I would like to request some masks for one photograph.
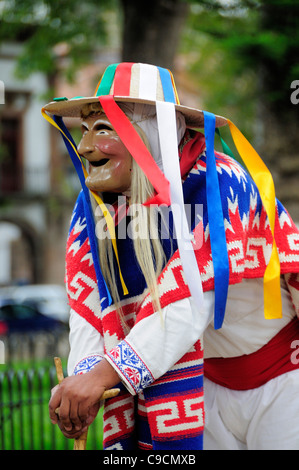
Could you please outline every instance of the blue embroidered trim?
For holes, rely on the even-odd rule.
[[[93,369],[95,365],[99,363],[103,357],[99,354],[94,354],[88,356],[81,360],[79,362],[75,367],[74,371],[74,375],[77,375],[84,374],[89,371]]]
[[[128,341],[123,340],[120,344],[113,349],[106,355],[111,359],[118,369],[123,376],[131,386],[136,393],[138,393],[153,383],[154,379],[155,380],[150,371],[145,364],[137,354],[127,342]]]

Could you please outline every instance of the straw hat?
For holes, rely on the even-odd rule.
[[[141,103],[153,105],[158,101],[174,103],[176,110],[181,112],[185,117],[187,127],[194,128],[199,128],[204,126],[204,116],[203,111],[180,105],[173,77],[170,71],[166,69],[152,65],[137,63],[122,63],[109,65],[106,69],[97,87],[93,96],[87,97],[75,97],[68,100],[66,97],[56,98],[44,107],[45,111],[53,115],[67,117],[80,117],[82,108],[86,104],[99,102],[99,97],[105,95],[113,95],[115,102]],[[227,124],[227,120],[223,117],[216,115],[216,128]]]

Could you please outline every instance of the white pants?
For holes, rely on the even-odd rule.
[[[216,384],[205,378],[204,384],[206,423],[204,438],[204,450],[299,450],[299,369],[282,375],[255,389],[244,391],[231,390]]]

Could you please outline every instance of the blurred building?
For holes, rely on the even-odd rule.
[[[51,84],[46,74],[34,73],[27,79],[18,78],[15,73],[17,59],[21,51],[21,44],[15,43],[0,45],[0,237],[0,287],[15,284],[64,284],[65,252],[67,236],[73,207],[80,189],[80,184],[59,132],[50,125],[41,115],[41,107],[54,97],[49,95],[49,90],[54,88],[54,95],[71,97],[84,94],[89,95],[95,88],[101,74],[110,62],[120,62],[118,47],[104,48],[95,59],[95,63],[85,67],[77,75],[75,85],[71,86],[60,77],[51,77]],[[64,120],[68,127],[73,130],[73,136],[78,143],[79,135],[79,121],[74,120]],[[60,56],[62,67],[65,53],[63,46],[55,52]]]
[[[0,78],[3,90],[0,106],[0,235],[1,239],[0,250],[0,285],[28,283],[64,283],[64,267],[65,245],[72,209],[79,187],[71,165],[60,140],[60,137],[42,117],[41,108],[45,102],[49,84],[46,76],[39,73],[32,74],[28,79],[17,78],[15,74],[16,59],[20,51],[20,46],[16,44],[3,44],[0,50]]]

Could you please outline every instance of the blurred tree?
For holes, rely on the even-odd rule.
[[[37,70],[47,73],[50,77],[56,74],[61,59],[59,46],[66,45],[63,67],[70,79],[75,79],[75,72],[80,66],[90,61],[98,47],[107,44],[110,24],[106,13],[113,12],[117,26],[115,34],[122,50],[122,60],[147,62],[174,68],[174,58],[179,44],[193,77],[197,76],[198,92],[205,106],[213,111],[230,116],[248,135],[273,170],[279,197],[286,203],[289,199],[297,208],[296,216],[299,221],[299,191],[297,182],[299,173],[298,143],[299,137],[297,130],[299,107],[291,102],[291,83],[299,78],[298,54],[299,42],[299,0],[154,0],[142,3],[136,0],[51,0],[2,0],[0,4],[1,25],[0,30],[0,41],[18,39],[24,43],[24,49],[19,59],[18,66],[19,75],[25,76]],[[183,42],[179,41],[183,32]]]
[[[173,60],[180,35],[180,30],[187,13],[188,3],[184,0],[154,0],[140,4],[139,0],[87,0],[83,2],[79,0],[5,0],[0,3],[1,24],[0,29],[0,41],[18,40],[24,44],[24,49],[18,60],[18,74],[24,77],[35,71],[40,71],[46,73],[50,76],[56,73],[59,62],[59,52],[64,44],[64,50],[67,57],[63,68],[70,80],[74,79],[76,71],[80,65],[90,62],[99,46],[107,44],[109,33],[111,17],[107,13],[115,13],[114,19],[117,23],[116,39],[122,47],[122,61],[140,61],[173,67]]]
[[[6,0],[1,2],[0,7],[1,22],[0,31],[0,41],[17,41],[23,44],[23,50],[19,57],[17,68],[18,75],[25,77],[36,71],[44,72],[50,76],[56,73],[59,63],[61,46],[65,45],[65,54],[67,61],[63,68],[70,80],[74,77],[74,73],[80,65],[85,64],[90,60],[96,48],[107,41],[107,20],[105,16],[107,11],[116,9],[117,0],[87,0],[83,2],[79,0]]]
[[[122,41],[123,55],[122,60],[132,62],[142,62],[149,63],[165,67],[173,70],[174,66],[174,59],[180,39],[180,34],[185,21],[188,10],[188,3],[183,0],[153,0],[141,3],[140,0],[121,0],[124,15],[123,28],[123,37]]]
[[[263,142],[261,146],[261,150],[264,156],[276,173],[277,189],[278,196],[286,205],[297,222],[299,221],[299,136],[298,132],[299,112],[299,107],[291,101],[292,90],[291,85],[293,81],[299,78],[299,67],[298,63],[299,51],[299,0],[268,1],[264,0],[261,5],[260,25],[264,35],[260,34],[260,41],[253,50],[259,69],[259,76],[260,114],[258,122],[262,129]]]
[[[275,180],[277,195],[286,205],[297,221],[299,221],[299,189],[298,185],[299,169],[299,136],[298,131],[299,105],[291,101],[292,82],[299,79],[299,0],[234,0],[230,1],[216,0],[199,0],[190,2],[191,7],[183,37],[182,51],[187,54],[191,75],[198,78],[203,105],[214,111],[231,117],[252,141],[272,171]]]

